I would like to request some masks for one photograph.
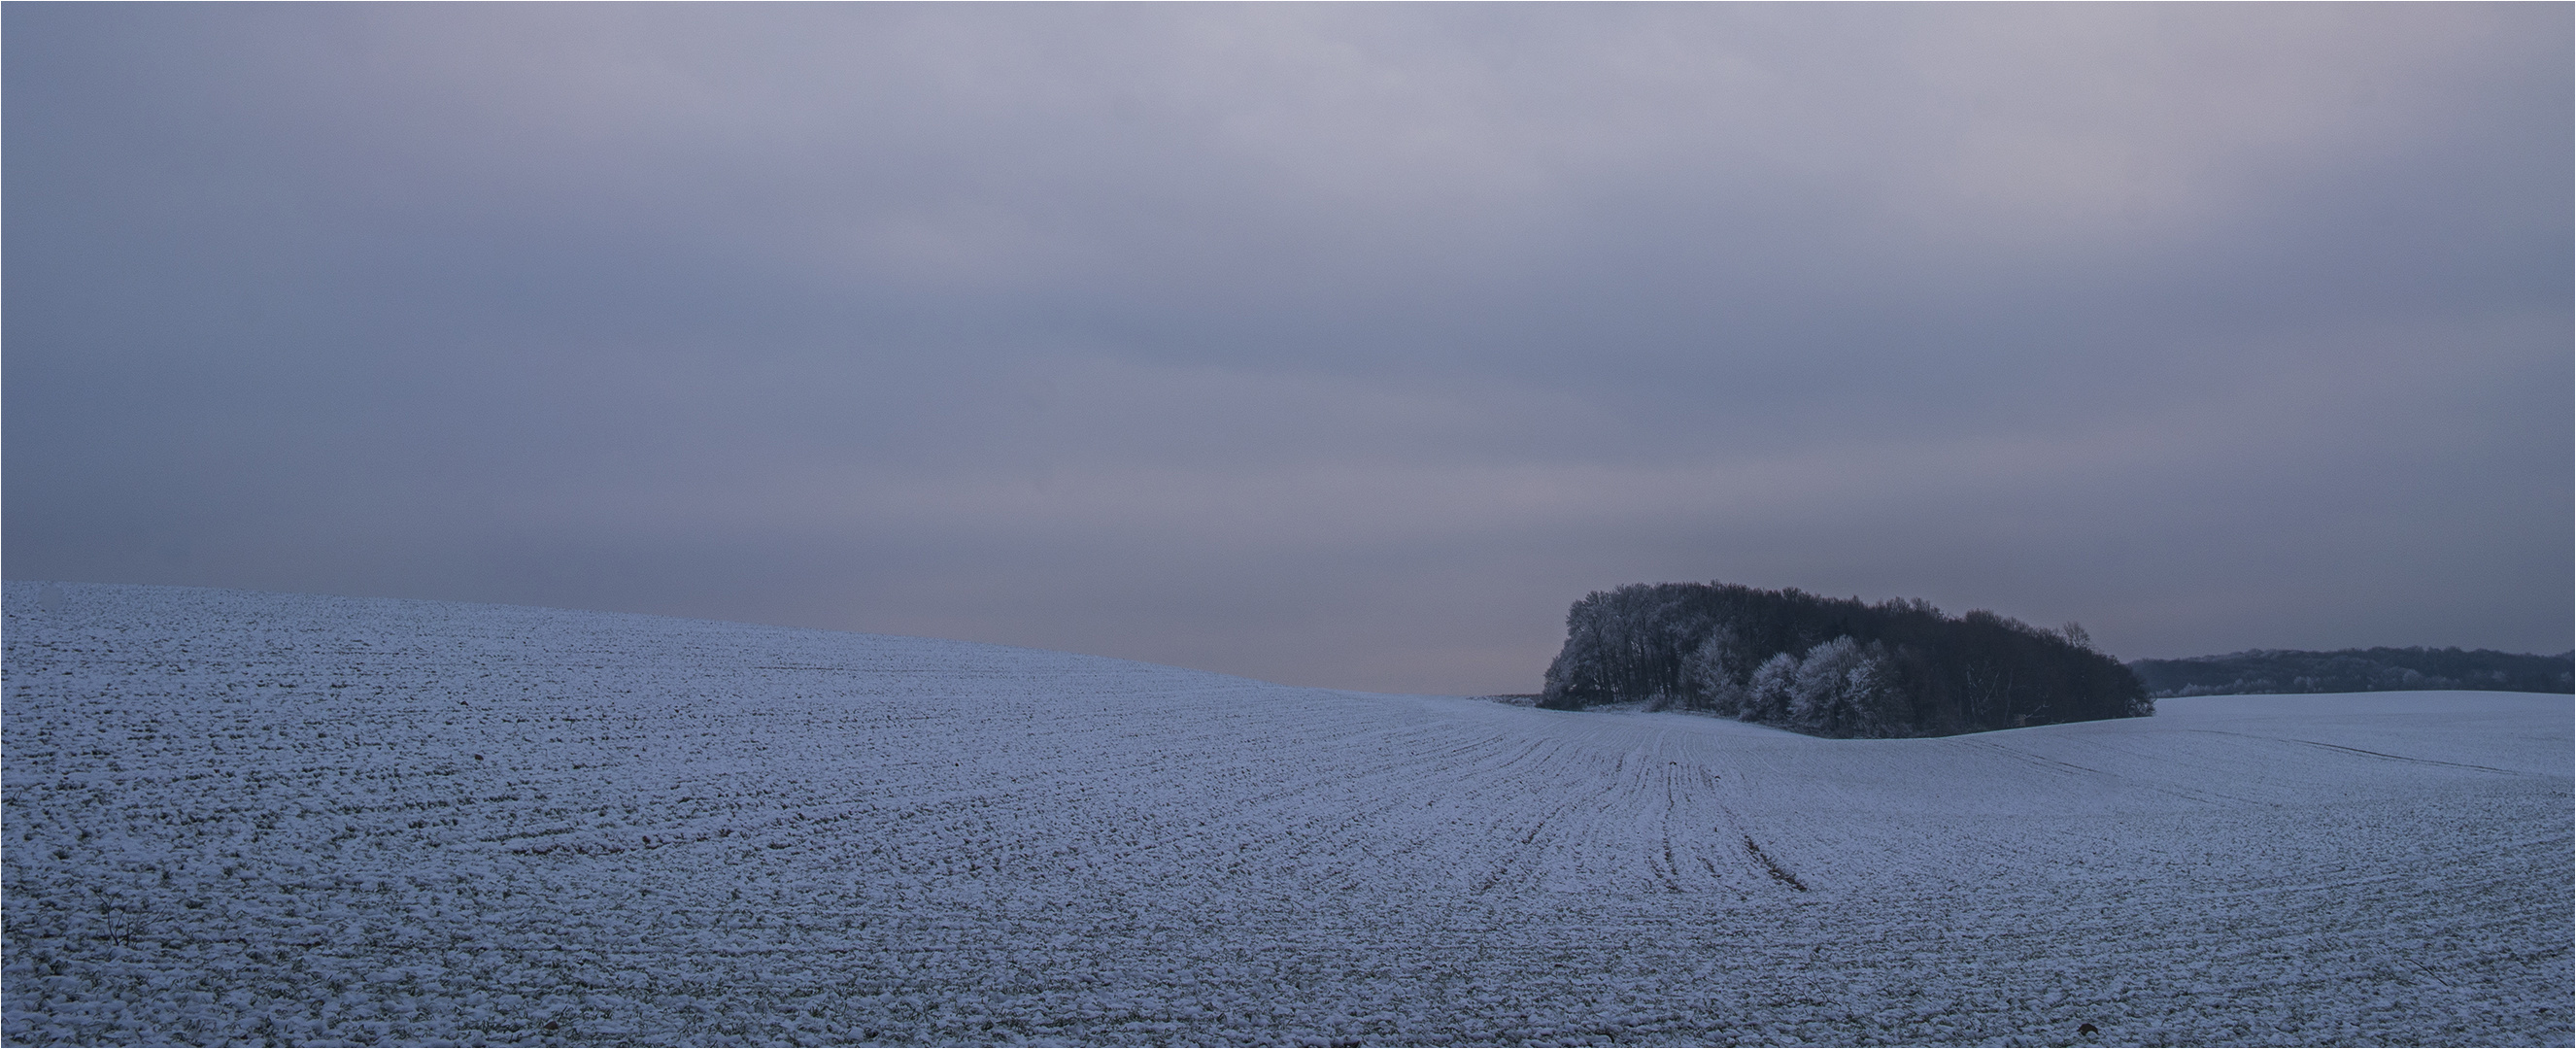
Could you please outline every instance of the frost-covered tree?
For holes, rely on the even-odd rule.
[[[1577,603],[1569,615],[1567,640],[1559,654],[1546,670],[1540,706],[1563,709],[1574,709],[1612,699],[1609,664],[1611,625],[1587,603]]]
[[[1790,678],[1789,720],[1802,727],[1812,728],[1821,723],[1829,708],[1840,700],[1846,674],[1855,666],[1860,656],[1859,644],[1845,634],[1810,649],[1797,665]]]
[[[1814,647],[1800,661],[1791,677],[1788,716],[1791,723],[1811,731],[1824,730],[1829,724],[1839,721],[1849,673],[1856,668],[1862,657],[1859,644],[1847,634]]]
[[[1689,694],[1691,707],[1729,716],[1740,714],[1746,702],[1746,682],[1761,657],[1748,651],[1732,628],[1720,625],[1684,659],[1683,683]]]
[[[1711,583],[1634,585],[1588,595],[1569,611],[1567,644],[1548,670],[1542,705],[1570,709],[1612,702],[1672,703],[1828,735],[1930,735],[2153,713],[2137,675],[2100,651],[2079,625],[2046,630],[1982,609],[1954,619],[1922,600],[1892,599],[1873,604],[1800,592]]]
[[[1790,724],[1808,732],[1839,737],[1873,737],[1901,734],[1906,726],[1900,714],[1904,698],[1900,692],[1897,668],[1883,644],[1874,642],[1864,645],[1846,634],[1811,650],[1800,662],[1791,680]]]
[[[1751,676],[1746,688],[1738,716],[1747,721],[1774,723],[1786,720],[1794,697],[1796,676],[1801,665],[1799,657],[1788,652],[1777,652],[1761,664]]]
[[[1848,673],[1846,690],[1852,735],[1876,737],[1902,736],[1913,732],[1913,719],[1911,697],[1904,685],[1901,665],[1882,642],[1871,641],[1860,662]]]
[[[1641,700],[1660,703],[1686,699],[1691,693],[1684,676],[1684,659],[1708,637],[1713,625],[1706,615],[1693,607],[1687,587],[1634,585],[1588,595],[1569,610],[1567,645],[1547,672],[1540,706],[1571,709],[1602,702]]]

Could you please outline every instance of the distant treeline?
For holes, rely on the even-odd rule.
[[[2576,653],[2546,656],[2478,650],[2379,647],[2333,651],[2258,650],[2180,659],[2139,659],[2127,664],[2156,698],[2210,695],[2428,690],[2481,690],[2557,693],[2576,693]]]
[[[1613,702],[1644,701],[1653,707],[1705,711],[1819,735],[1846,737],[1928,736],[2062,722],[2151,715],[2154,705],[2136,674],[2093,648],[2080,625],[2049,631],[1983,610],[1952,618],[1922,600],[1894,599],[1878,603],[1710,583],[1630,585],[1586,596],[1569,611],[1567,643],[1547,672],[1539,706],[1569,710]]]

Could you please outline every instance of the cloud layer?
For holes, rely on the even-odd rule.
[[[2565,7],[205,7],[14,7],[6,15],[6,569],[9,575],[499,600],[926,634],[1132,656],[1304,684],[1446,692],[1532,690],[1572,598],[1619,582],[1713,578],[2081,621],[2122,656],[2386,643],[2563,651],[2571,631],[2571,24]]]

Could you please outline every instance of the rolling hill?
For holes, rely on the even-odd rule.
[[[1928,739],[1828,740],[1694,715],[1547,711],[1461,698],[1312,690],[1103,658],[953,642],[531,608],[155,587],[6,584],[0,1036],[10,1043],[816,1043],[2565,1044],[2571,1039],[2571,710],[2565,696],[2461,692],[2174,699],[2150,717]]]

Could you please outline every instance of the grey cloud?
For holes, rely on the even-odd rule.
[[[1568,599],[1621,581],[1715,577],[2083,620],[2116,652],[2157,656],[2260,645],[2455,644],[2562,650],[2568,616],[2571,69],[2564,8],[1002,7],[14,7],[7,10],[6,532],[9,575],[206,583],[625,608],[1061,646],[1337,686],[1509,690],[1535,680]]]

